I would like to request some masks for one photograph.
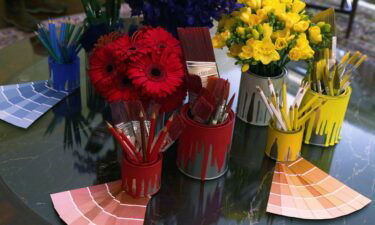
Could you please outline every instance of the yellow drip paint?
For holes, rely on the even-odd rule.
[[[302,108],[314,95],[319,95],[318,102],[328,101],[311,115],[310,119],[306,122],[305,127],[305,133],[304,142],[307,144],[313,144],[321,146],[332,146],[338,143],[340,138],[340,133],[343,121],[344,121],[346,111],[349,101],[352,90],[349,86],[342,95],[338,96],[329,96],[320,94],[315,92],[310,89],[307,91],[302,101],[301,106]],[[318,136],[322,136],[317,140],[325,140],[320,142],[314,141]]]
[[[297,159],[300,155],[303,137],[303,127],[298,131],[289,131],[287,132],[279,130],[275,127],[273,123],[268,126],[268,132],[266,149],[265,151],[266,155],[275,160],[280,161],[293,161]]]

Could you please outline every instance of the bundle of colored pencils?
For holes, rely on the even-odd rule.
[[[54,60],[56,62],[62,64],[72,63],[76,58],[81,48],[80,40],[82,35],[82,26],[78,25],[79,26],[69,23],[62,23],[58,29],[52,21],[49,21],[48,28],[47,28],[42,25],[38,25],[38,29],[35,33],[37,38],[47,50],[50,55]]]
[[[111,104],[112,116],[115,122],[114,126],[107,122],[108,128],[112,134],[121,145],[124,152],[129,160],[137,164],[154,162],[158,157],[159,153],[165,151],[178,137],[181,133],[184,127],[184,124],[179,115],[175,114],[170,117],[162,130],[156,135],[156,127],[160,106],[155,104],[149,107],[148,108],[148,112],[146,113],[140,101],[133,101],[131,102],[125,102],[113,103]]]
[[[271,116],[272,116],[271,123],[276,125],[277,128],[286,131],[299,131],[301,128],[315,111],[319,109],[325,103],[318,100],[319,95],[316,95],[308,102],[301,108],[301,103],[304,96],[306,92],[309,87],[309,83],[306,82],[302,83],[292,104],[288,109],[287,98],[287,94],[286,81],[283,82],[282,91],[282,99],[275,91],[274,86],[270,78],[268,81],[268,85],[271,96],[266,96],[261,88],[257,85],[257,90],[262,100],[265,104]]]
[[[343,94],[350,85],[353,79],[353,74],[360,65],[364,62],[367,57],[366,55],[362,55],[361,53],[357,51],[351,57],[349,52],[342,58],[340,62],[336,62],[332,65],[330,65],[329,49],[325,49],[322,59],[314,63],[309,75],[306,80],[311,83],[311,88],[316,92],[327,95],[332,96],[337,96]]]
[[[187,81],[189,95],[190,109],[189,113],[191,118],[196,121],[200,123],[211,125],[216,125],[224,123],[227,119],[231,110],[233,103],[235,95],[232,96],[228,102],[230,83],[226,80],[213,76],[209,77],[206,88],[202,86],[202,81],[200,76],[196,75],[189,75]]]
[[[106,0],[103,8],[101,2],[98,0],[81,0],[86,16],[86,22],[90,25],[95,25],[103,23],[105,23],[110,27],[116,26],[119,20],[119,16],[121,5],[121,0]]]

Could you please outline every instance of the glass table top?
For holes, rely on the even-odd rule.
[[[79,90],[64,100],[34,123],[29,129],[25,130],[0,121],[0,224],[63,224],[52,205],[50,194],[116,180],[120,178],[120,150],[115,147],[113,139],[107,131],[104,122],[111,114],[102,99],[96,95],[88,81],[85,69],[84,53],[81,53],[81,86]],[[147,209],[145,224],[197,224],[201,225],[218,224],[372,224],[375,219],[375,207],[374,203],[353,214],[332,220],[317,221],[293,219],[266,213],[267,201],[273,173],[274,161],[264,156],[267,128],[248,125],[237,119],[234,130],[229,171],[219,179],[202,183],[185,176],[178,171],[176,164],[176,144],[167,151],[163,165],[162,188],[151,200]],[[342,141],[334,147],[326,148],[304,145],[301,153],[304,157],[348,186],[374,200],[375,186],[375,94],[373,86],[375,85],[374,66],[368,63],[362,66],[352,86],[353,91],[342,132]],[[44,79],[48,78],[47,59],[41,47],[33,40],[26,39],[0,51],[0,84],[10,84]],[[231,93],[238,92],[240,77],[240,71],[221,49],[215,51],[221,75],[231,81]],[[288,84],[288,97],[293,98],[304,71],[297,64],[289,65]]]

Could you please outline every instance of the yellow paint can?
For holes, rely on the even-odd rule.
[[[329,96],[320,94],[309,89],[306,93],[302,101],[301,106],[302,107],[315,95],[319,95],[318,100],[320,102],[326,101],[326,103],[322,106],[315,112],[311,115],[310,119],[306,121],[305,128],[305,132],[304,141],[306,144],[310,144],[324,147],[333,146],[338,143],[341,138],[340,134],[342,126],[352,90],[349,86],[342,95],[336,96]]]
[[[276,161],[293,161],[297,159],[300,155],[301,148],[303,139],[303,127],[298,131],[283,131],[276,128],[272,122],[268,127],[268,132],[266,149],[265,154]]]

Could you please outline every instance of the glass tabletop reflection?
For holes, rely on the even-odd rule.
[[[114,144],[114,140],[106,129],[105,120],[110,120],[110,111],[102,98],[95,93],[87,77],[84,54],[81,52],[81,87],[35,122],[29,129],[25,130],[0,121],[0,224],[63,224],[52,205],[49,194],[93,185],[120,179],[120,168],[121,150]],[[371,224],[375,219],[375,207],[373,203],[361,210],[350,215],[332,220],[317,221],[293,219],[267,213],[266,208],[275,162],[264,155],[267,128],[252,126],[237,119],[234,130],[229,171],[221,178],[203,183],[187,177],[178,171],[176,164],[176,143],[165,154],[163,165],[162,188],[151,200],[147,209],[145,224],[199,224],[203,225],[216,224]],[[351,188],[373,200],[375,191],[375,95],[372,88],[375,84],[374,65],[367,63],[361,67],[358,75],[352,85],[353,91],[341,134],[342,139],[338,145],[327,148],[303,145],[302,156],[321,169],[335,177]],[[31,38],[0,50],[0,85],[48,79],[47,58],[41,47]],[[231,81],[231,93],[238,92],[240,77],[240,69],[220,50],[215,50],[221,76]],[[304,64],[290,64],[288,70],[288,98],[293,98],[304,73]]]

